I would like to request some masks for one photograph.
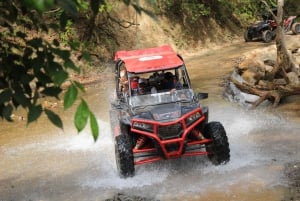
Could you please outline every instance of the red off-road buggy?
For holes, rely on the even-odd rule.
[[[112,130],[115,146],[115,155],[118,172],[121,177],[126,177],[133,176],[136,170],[134,166],[166,159],[172,159],[187,156],[208,156],[214,165],[224,164],[230,160],[230,150],[227,136],[224,128],[222,124],[218,122],[208,122],[208,108],[200,105],[199,100],[208,97],[208,93],[200,93],[196,94],[193,92],[184,61],[180,55],[176,54],[170,46],[166,45],[160,47],[145,49],[126,51],[119,51],[115,53],[116,98],[112,103],[112,107],[110,113]]]

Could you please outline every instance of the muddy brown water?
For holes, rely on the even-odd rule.
[[[18,121],[14,123],[0,122],[0,201],[63,201],[85,200],[96,201],[111,198],[118,192],[133,195],[151,198],[155,200],[172,201],[182,200],[213,201],[222,200],[227,201],[279,201],[289,197],[288,182],[284,174],[284,166],[288,163],[299,161],[300,157],[299,147],[300,137],[299,133],[300,125],[299,111],[300,107],[299,97],[291,97],[286,100],[278,108],[274,109],[269,105],[262,106],[255,110],[248,110],[235,103],[229,102],[222,97],[222,83],[225,77],[230,74],[234,60],[248,51],[268,45],[260,42],[250,43],[240,43],[233,44],[220,48],[201,52],[192,55],[184,55],[194,89],[199,92],[209,92],[209,98],[201,103],[210,107],[210,121],[220,121],[225,127],[229,140],[231,152],[231,159],[228,164],[220,166],[214,166],[204,157],[191,157],[159,162],[136,167],[136,175],[132,178],[120,179],[116,172],[114,156],[114,147],[110,133],[109,117],[108,113],[110,106],[109,102],[112,98],[113,88],[111,66],[102,74],[108,81],[87,86],[87,92],[84,96],[97,116],[100,127],[100,138],[95,144],[88,128],[77,134],[72,124],[74,109],[62,112],[61,102],[53,110],[62,115],[65,126],[63,131],[53,127],[44,116],[36,122],[27,126],[25,121]],[[15,115],[24,116],[23,111],[16,111]]]

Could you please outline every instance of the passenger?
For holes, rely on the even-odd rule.
[[[134,77],[130,78],[130,85],[131,91],[131,95],[137,95],[138,93],[138,82],[139,78],[137,77]]]
[[[140,95],[144,95],[145,94],[147,89],[146,90],[147,85],[147,81],[145,79],[141,78],[138,80],[138,94]]]
[[[120,76],[119,80],[120,78],[119,87],[119,91],[125,93],[127,93],[129,89],[128,81],[126,73],[126,70],[121,70],[120,72]]]
[[[173,78],[173,80],[175,89],[179,90],[183,89],[183,85],[182,84],[176,77],[175,75]]]
[[[150,90],[151,94],[153,94],[157,93],[157,87],[158,83],[156,79],[154,78],[156,77],[151,76],[149,79]]]
[[[163,73],[159,74],[158,72],[154,72],[152,76],[155,80],[155,86],[157,90],[157,91],[162,90],[163,90],[163,85],[164,75]]]
[[[182,84],[176,79],[176,75],[175,77],[171,72],[167,72],[166,74],[165,72],[165,76],[164,83],[165,89],[168,89],[172,91],[177,90],[175,89],[179,90],[183,88]]]
[[[165,72],[164,79],[164,85],[166,89],[171,89],[175,88],[173,80],[173,74],[171,72],[167,72],[166,74]]]

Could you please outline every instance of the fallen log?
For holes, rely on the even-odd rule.
[[[260,88],[259,86],[255,85],[250,85],[245,82],[240,82],[235,79],[236,78],[230,77],[230,81],[240,90],[246,93],[247,93],[259,96],[260,98],[253,103],[252,108],[252,109],[255,108],[264,101],[267,100],[273,102],[273,107],[277,107],[282,98],[284,98],[293,95],[300,95],[300,86],[285,85],[273,85],[268,87]]]

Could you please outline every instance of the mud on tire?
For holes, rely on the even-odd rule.
[[[208,153],[208,157],[210,160],[214,165],[218,165],[227,163],[230,159],[230,152],[228,140],[225,130],[222,124],[218,122],[211,122],[207,124],[206,125],[204,129],[204,136],[209,139],[212,139],[212,143],[206,144],[206,150]]]
[[[247,42],[252,41],[252,37],[248,30],[247,29],[244,33],[244,38],[245,42]]]
[[[121,135],[115,137],[115,155],[117,168],[118,172],[121,177],[125,178],[129,177],[134,176],[135,169],[134,166],[134,159],[133,155],[132,148],[129,136],[125,134],[121,134]]]
[[[291,27],[293,34],[300,34],[300,23],[293,23],[292,28]]]
[[[265,30],[264,32],[263,30],[262,37],[262,38],[265,43],[270,43],[271,42],[273,38],[272,33],[270,30]]]

